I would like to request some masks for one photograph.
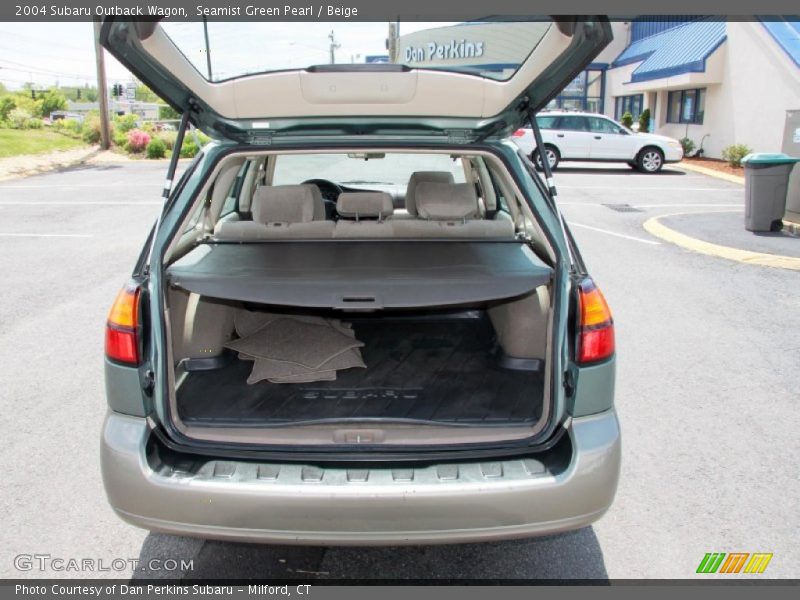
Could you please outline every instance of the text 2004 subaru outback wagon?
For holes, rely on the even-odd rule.
[[[505,23],[517,67],[500,72],[442,64],[325,65],[264,71],[257,57],[282,55],[254,47],[231,58],[223,54],[237,38],[268,43],[269,35],[241,37],[240,24],[210,24],[211,38],[226,41],[195,66],[187,26],[106,20],[101,36],[104,47],[183,114],[177,149],[189,123],[215,137],[173,185],[175,162],[170,165],[164,208],[130,280],[117,297],[107,321],[105,369],[109,410],[102,436],[102,472],[110,504],[123,520],[151,530],[232,540],[342,544],[436,543],[511,538],[577,529],[598,519],[613,501],[620,467],[620,434],[614,407],[614,330],[608,305],[588,274],[551,191],[507,136],[525,124],[611,40],[604,18]],[[253,56],[254,65],[235,62]]]

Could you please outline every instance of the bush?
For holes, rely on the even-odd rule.
[[[679,141],[683,149],[684,156],[688,156],[695,148],[695,144],[689,137],[684,137]]]
[[[741,167],[741,162],[744,157],[752,152],[751,148],[744,144],[733,144],[723,149],[722,154],[723,159],[729,163],[733,167]]]
[[[82,131],[83,123],[75,119],[63,119],[63,128],[77,138],[81,135]]]
[[[32,117],[31,113],[21,108],[15,108],[8,113],[8,121],[11,128],[20,129],[25,128],[25,123],[31,119]]]
[[[199,148],[193,139],[189,138],[184,138],[183,144],[181,148],[180,155],[181,158],[193,158],[199,152]]]
[[[115,128],[112,134],[111,139],[112,143],[116,146],[123,148],[125,147],[128,141],[127,133],[119,130]]]
[[[40,97],[35,100],[31,98],[29,93],[19,92],[14,95],[14,101],[17,108],[24,110],[34,117],[42,117],[42,99]]]
[[[147,159],[157,159],[164,158],[166,154],[166,144],[160,139],[156,137],[152,139],[147,145],[146,149]]]
[[[163,131],[158,133],[156,137],[162,141],[165,144],[166,150],[171,151],[174,147],[177,136],[176,132]]]
[[[14,99],[11,95],[6,95],[0,98],[0,121],[6,121],[9,117],[9,113],[16,108],[17,108],[17,104]]]
[[[96,144],[100,142],[101,138],[101,124],[99,116],[92,115],[94,116],[87,116],[82,125],[81,130],[81,136],[87,143]]]
[[[131,130],[137,128],[137,115],[131,114],[126,114],[128,115],[119,116],[114,119],[115,128],[122,133],[126,133]]]
[[[139,129],[134,129],[127,132],[127,142],[125,146],[126,151],[133,153],[138,153],[144,151],[151,140],[151,136],[147,133]]]
[[[35,118],[30,118],[25,121],[24,126],[25,129],[41,129],[43,126],[43,120]]]
[[[649,108],[643,111],[639,117],[639,133],[645,133],[649,132],[650,122],[651,118],[651,114]]]
[[[620,120],[621,124],[625,126],[625,127],[629,129],[632,128],[633,122],[633,117],[631,113],[626,111],[622,116]]]
[[[54,111],[67,109],[67,98],[59,90],[51,89],[44,93],[44,94],[41,98],[41,116],[48,117]]]

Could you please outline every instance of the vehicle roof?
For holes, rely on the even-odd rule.
[[[544,116],[561,116],[565,115],[576,116],[593,116],[598,117],[611,118],[606,115],[601,113],[581,111],[577,111],[560,109],[555,109],[551,110],[543,110],[539,112],[539,115]]]

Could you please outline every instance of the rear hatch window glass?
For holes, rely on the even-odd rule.
[[[324,179],[349,187],[370,186],[406,186],[412,174],[419,171],[444,171],[452,173],[455,183],[465,182],[464,168],[461,159],[454,159],[445,154],[406,154],[396,153],[370,156],[365,154],[308,154],[282,155],[277,157],[273,178],[273,185],[288,185],[299,184],[311,178]]]
[[[203,22],[163,22],[162,27],[172,41],[203,77],[210,81],[217,82],[252,74],[305,68],[316,65],[331,64],[395,63],[412,67],[466,73],[499,80],[509,79],[536,47],[552,24],[547,18],[543,20],[493,23],[400,22],[394,61],[387,52],[388,23],[384,22],[216,22],[210,19],[207,23],[207,39]]]

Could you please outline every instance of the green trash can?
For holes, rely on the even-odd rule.
[[[785,211],[787,191],[790,174],[794,166],[800,159],[781,153],[750,153],[741,160],[745,170],[745,229],[754,232],[780,231],[782,227],[782,218]]]

